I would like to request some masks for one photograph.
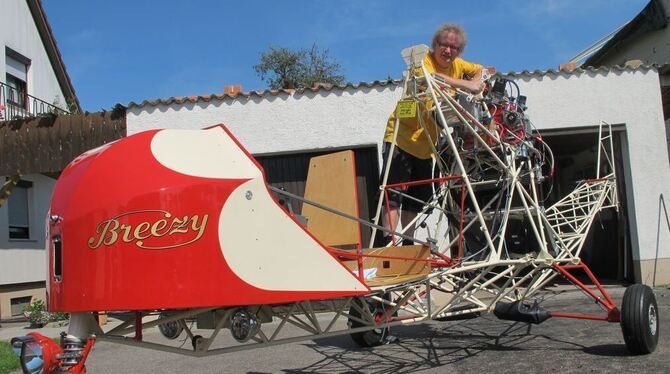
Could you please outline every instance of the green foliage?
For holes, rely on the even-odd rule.
[[[40,299],[37,299],[32,301],[29,305],[24,308],[24,313],[29,320],[32,326],[43,326],[49,322],[50,316],[46,309],[44,301]]]
[[[329,55],[329,49],[320,50],[315,44],[309,49],[300,49],[295,51],[282,47],[269,46],[268,51],[261,53],[259,64],[255,65],[254,69],[260,78],[272,89],[310,88],[316,83],[324,83],[336,85],[342,84],[346,78],[340,74],[341,65]]]
[[[10,372],[20,368],[20,362],[18,356],[16,356],[8,342],[0,341],[0,374],[6,374]]]
[[[69,98],[66,100],[67,106],[67,108],[70,114],[80,114],[78,106],[76,102],[73,98]]]
[[[75,100],[69,97],[66,101],[66,110],[61,109],[60,96],[57,94],[52,104],[53,107],[49,108],[47,114],[55,115],[68,114],[78,114],[79,112],[78,107]]]
[[[29,320],[32,326],[37,326],[41,327],[50,322],[65,320],[69,318],[69,314],[65,313],[51,313],[46,310],[46,306],[43,300],[39,299],[34,299],[29,305],[24,308],[24,313]]]
[[[69,320],[70,316],[69,317],[69,313],[61,312],[50,312],[51,316],[50,322],[51,321],[62,321]]]

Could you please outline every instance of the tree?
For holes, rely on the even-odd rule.
[[[269,46],[268,50],[261,54],[259,64],[255,65],[254,69],[260,78],[269,85],[270,89],[278,89],[305,88],[312,87],[315,83],[342,84],[346,78],[340,74],[341,65],[331,57],[328,49],[321,50],[315,44],[309,49],[292,50],[282,47]]]

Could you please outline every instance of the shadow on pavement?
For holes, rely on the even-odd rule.
[[[347,336],[322,339],[317,342],[311,342],[304,345],[320,355],[319,360],[301,368],[285,369],[284,373],[315,373],[348,372],[383,373],[396,374],[449,366],[468,368],[478,368],[481,373],[507,371],[513,372],[524,369],[539,370],[543,368],[534,362],[561,362],[564,356],[574,357],[575,363],[585,359],[575,357],[580,354],[617,357],[630,356],[623,344],[602,344],[589,347],[572,341],[572,335],[564,336],[555,336],[541,328],[542,334],[531,332],[536,326],[523,323],[514,323],[481,318],[476,321],[467,321],[447,326],[434,324],[395,328],[393,333],[400,337],[400,342],[374,348],[360,348]],[[589,342],[578,337],[577,341],[584,343]]]
[[[613,357],[636,356],[628,351],[625,344],[606,344],[604,345],[598,345],[590,347],[585,347],[582,351],[588,354],[600,356]]]

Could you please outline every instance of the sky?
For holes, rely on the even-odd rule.
[[[405,66],[399,54],[402,49],[415,44],[429,44],[433,33],[444,22],[460,23],[467,32],[468,42],[462,58],[495,68],[501,72],[555,69],[601,38],[629,21],[642,10],[649,0],[474,0],[467,1],[435,0],[412,1],[400,0],[232,0],[151,1],[147,0],[41,0],[77,95],[84,110],[93,112],[132,102],[176,96],[207,95],[223,92],[224,85],[240,84],[244,91],[267,89],[267,85],[259,78],[252,67],[259,62],[261,53],[271,46],[299,49],[314,46],[328,50],[331,57],[341,64],[347,82],[357,83],[401,77]]]

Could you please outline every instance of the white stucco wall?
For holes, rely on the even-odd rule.
[[[3,0],[0,9],[0,62],[0,81],[5,82],[6,72],[6,61],[5,46],[32,60],[28,71],[28,94],[38,98],[50,104],[58,100],[58,106],[64,109],[67,108],[64,95],[60,87],[34,21],[25,0]]]
[[[629,219],[634,260],[654,259],[658,250],[659,258],[670,258],[670,234],[665,230],[658,231],[660,193],[667,199],[670,195],[670,170],[661,102],[658,73],[654,70],[619,71],[612,70],[608,72],[590,72],[570,74],[552,74],[537,78],[528,77],[517,80],[521,90],[528,98],[529,113],[535,125],[541,129],[551,129],[596,126],[601,119],[611,124],[625,124],[627,137],[628,154],[624,156],[630,168],[626,170],[626,182]]]
[[[174,128],[195,129],[224,123],[251,153],[257,154],[317,149],[358,145],[380,144],[388,116],[401,93],[401,89],[395,85],[383,86],[379,85],[371,88],[359,88],[335,89],[328,91],[282,94],[275,96],[227,99],[207,102],[138,107],[127,109],[127,133],[131,134],[155,128]]]
[[[30,239],[9,239],[8,226],[8,210],[12,200],[8,200],[0,209],[0,285],[39,281],[44,281],[46,277],[45,270],[45,222],[50,203],[51,196],[55,183],[54,179],[38,174],[33,174],[20,177],[24,180],[34,182],[29,194],[29,211]]]

